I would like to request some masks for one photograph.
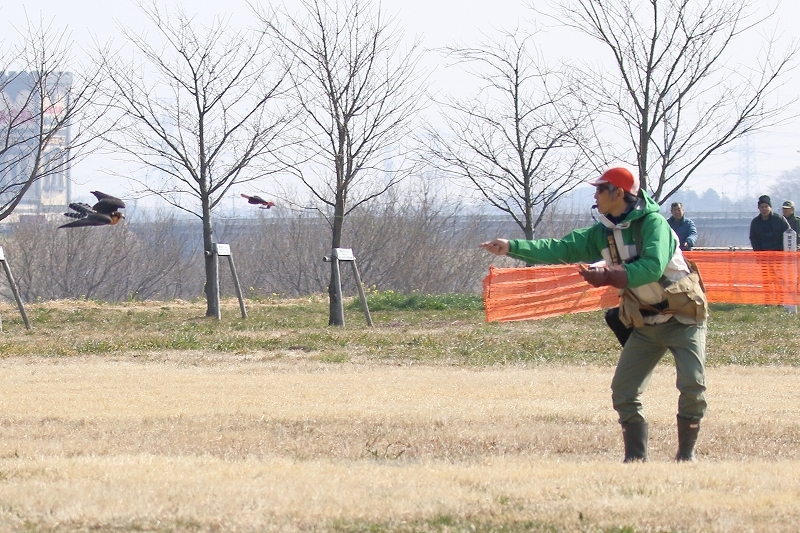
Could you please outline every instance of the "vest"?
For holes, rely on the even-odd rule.
[[[708,306],[703,283],[696,263],[685,259],[681,253],[681,259],[688,264],[690,272],[676,280],[671,280],[663,275],[659,280],[634,289],[628,288],[621,290],[621,295],[619,318],[626,327],[641,327],[645,325],[644,316],[670,315],[680,322],[686,324],[702,324],[708,319]],[[624,257],[626,248],[618,245],[621,240],[621,232],[614,230],[608,234],[609,249],[613,262],[617,264],[635,260],[641,253],[642,245],[641,226],[645,217],[633,221],[636,255],[632,257]]]

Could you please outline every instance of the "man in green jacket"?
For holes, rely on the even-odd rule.
[[[633,331],[624,345],[611,385],[613,405],[618,414],[622,428],[626,462],[647,460],[648,424],[644,416],[641,399],[657,363],[669,350],[675,357],[679,395],[677,419],[678,435],[677,461],[696,461],[694,449],[698,437],[700,422],[705,413],[705,351],[707,304],[698,271],[683,256],[676,236],[659,210],[658,204],[644,191],[640,190],[638,176],[628,167],[617,166],[608,169],[594,183],[598,222],[592,226],[575,230],[561,239],[517,240],[496,239],[481,244],[482,248],[496,255],[504,255],[538,264],[576,263],[587,282],[596,287],[611,285],[621,290],[620,320]]]

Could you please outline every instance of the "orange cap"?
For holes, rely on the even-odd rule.
[[[609,184],[622,189],[634,195],[638,195],[640,185],[638,177],[632,171],[627,168],[618,166],[610,168],[603,173],[599,179],[589,183],[594,186],[605,184]]]

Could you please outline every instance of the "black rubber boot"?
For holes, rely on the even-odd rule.
[[[700,427],[700,421],[687,419],[677,416],[678,437],[679,445],[675,460],[681,462],[696,462],[697,460],[694,452],[694,448],[697,440]]]
[[[643,462],[647,461],[648,423],[643,422],[639,423],[621,423],[625,452],[624,463],[635,462]]]

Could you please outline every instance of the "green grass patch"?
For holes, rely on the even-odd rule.
[[[386,291],[372,291],[367,294],[367,301],[370,311],[403,310],[465,310],[480,311],[484,309],[482,297],[478,295],[452,294],[426,294],[415,292],[408,294],[388,290]],[[361,309],[361,303],[359,299],[353,299],[348,304],[349,309],[357,310]]]
[[[320,361],[326,363],[344,363],[349,360],[349,356],[345,353],[329,353],[322,355],[319,359]]]
[[[238,354],[256,354],[267,359],[281,357],[288,353],[332,364],[354,361],[370,361],[388,364],[419,363],[471,366],[572,364],[614,366],[619,356],[619,345],[604,323],[602,310],[541,320],[486,324],[479,297],[407,295],[385,292],[371,294],[386,305],[372,313],[374,327],[368,328],[357,298],[347,301],[344,327],[328,327],[328,303],[326,298],[247,302],[248,318],[242,320],[236,299],[223,300],[222,320],[204,317],[205,305],[201,302],[99,304],[95,302],[42,302],[27,306],[33,329],[26,330],[15,307],[0,307],[4,328],[0,335],[0,349],[3,356],[117,356],[133,352],[190,351]],[[800,339],[795,333],[800,325],[799,316],[786,313],[782,306],[737,306],[712,304],[707,341],[707,366],[743,365],[748,366],[781,365],[800,366]],[[661,364],[673,365],[672,356],[666,355]]]
[[[588,523],[577,529],[571,527],[567,528],[550,523],[537,521],[503,520],[500,516],[493,520],[473,520],[448,514],[441,514],[428,519],[411,521],[385,522],[372,522],[337,520],[330,523],[329,530],[336,533],[478,533],[633,533],[637,533],[638,530],[630,526],[620,526],[608,528],[604,528]]]

